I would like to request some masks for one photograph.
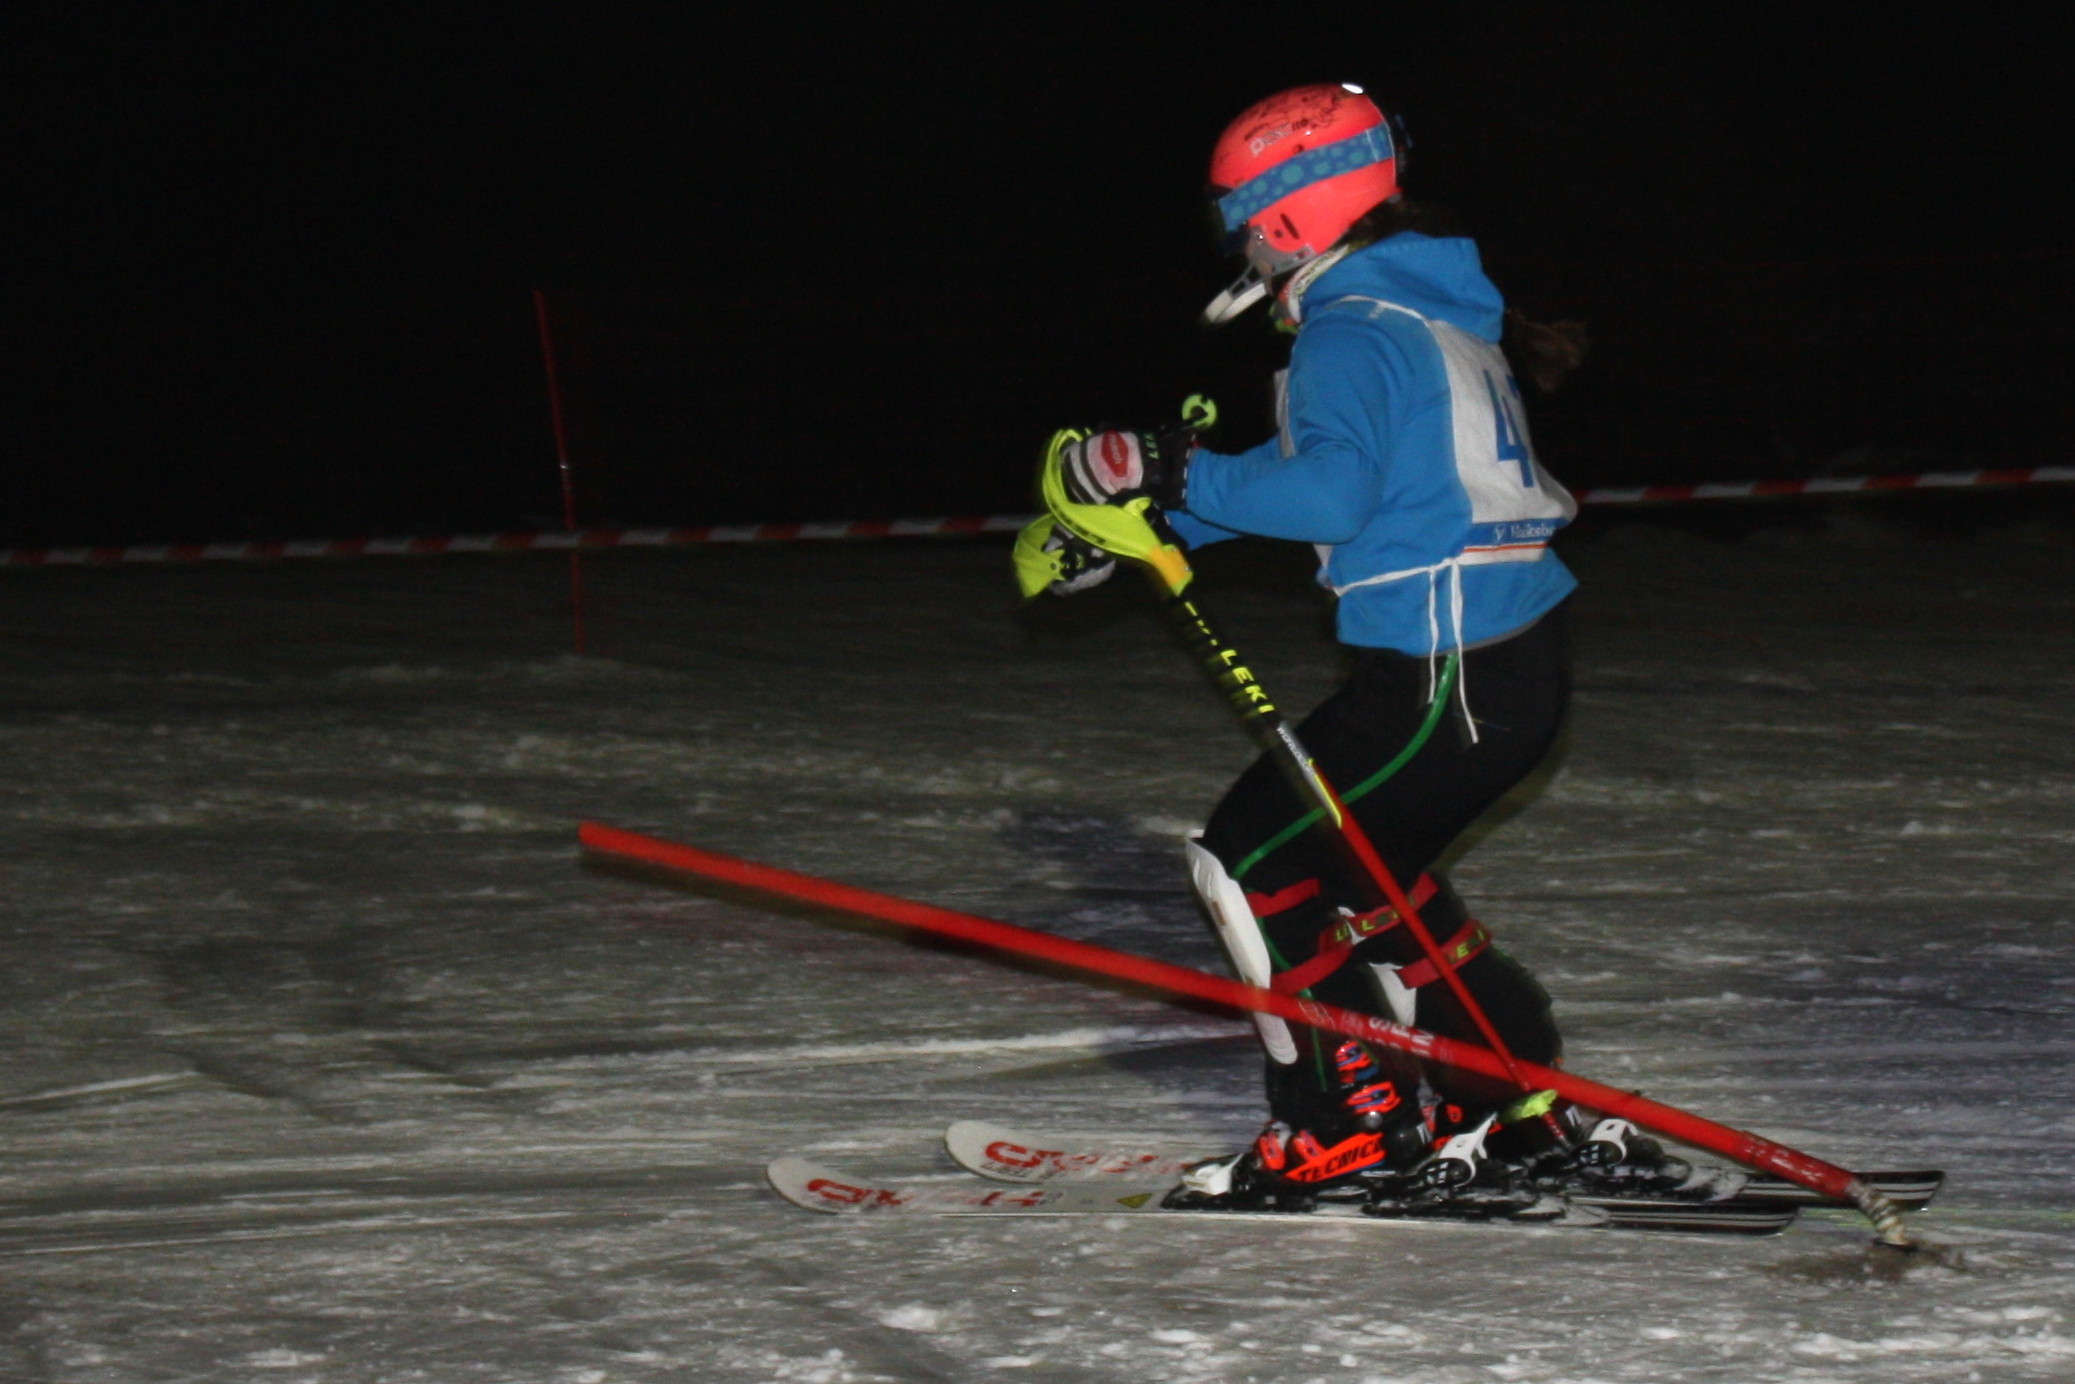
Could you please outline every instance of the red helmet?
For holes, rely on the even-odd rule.
[[[1350,84],[1320,84],[1291,89],[1256,103],[1231,123],[1214,145],[1209,181],[1225,230],[1248,261],[1248,270],[1205,311],[1208,321],[1226,322],[1268,293],[1268,281],[1328,252],[1367,211],[1397,195],[1398,145],[1390,119],[1359,87]]]

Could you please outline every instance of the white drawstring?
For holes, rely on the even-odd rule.
[[[1332,588],[1337,597],[1360,587],[1383,584],[1422,575],[1428,578],[1427,611],[1430,636],[1428,706],[1432,704],[1439,691],[1438,662],[1442,638],[1438,609],[1438,590],[1441,572],[1446,571],[1449,577],[1449,612],[1454,644],[1453,651],[1459,658],[1455,691],[1472,744],[1481,743],[1467,698],[1467,668],[1465,659],[1463,622],[1465,609],[1462,576],[1462,556],[1458,555],[1431,565],[1383,574]]]
[[[1457,660],[1456,691],[1464,722],[1473,745],[1480,743],[1477,727],[1467,699],[1467,664],[1463,633],[1464,600],[1460,557],[1448,560],[1451,582],[1451,619],[1455,635],[1455,653]],[[1438,648],[1438,642],[1430,649],[1429,662],[1431,682]]]
[[[1478,731],[1468,703],[1462,565],[1537,560],[1543,556],[1544,542],[1506,541],[1495,532],[1491,545],[1470,547],[1436,564],[1373,576],[1342,586],[1326,582],[1339,597],[1358,588],[1424,575],[1428,578],[1429,670],[1429,707],[1439,692],[1438,660],[1442,645],[1438,585],[1444,568],[1448,573],[1450,623],[1458,664],[1456,694],[1472,744],[1479,743]],[[1406,306],[1363,295],[1343,295],[1320,307],[1321,312],[1352,303],[1368,303],[1371,320],[1388,313],[1402,314],[1425,324],[1442,352],[1449,374],[1450,397],[1458,408],[1477,391],[1457,380],[1458,368],[1470,373],[1497,347],[1449,323],[1432,319]],[[1529,519],[1540,514],[1541,538],[1570,517],[1575,507],[1567,494],[1550,478],[1539,472],[1534,482],[1556,508],[1517,513],[1514,519]],[[1304,292],[1311,284],[1322,261],[1314,261],[1292,281],[1291,320],[1301,317]],[[1286,416],[1287,389],[1278,377],[1278,421],[1286,458],[1296,452]],[[1472,504],[1473,533],[1480,528],[1505,528],[1504,515],[1497,523],[1477,520]],[[1331,564],[1335,548],[1318,544],[1322,565]],[[1459,439],[1465,425],[1459,416],[1454,425]],[[1492,377],[1488,369],[1482,377],[1489,388]],[[1465,352],[1473,352],[1465,366]]]

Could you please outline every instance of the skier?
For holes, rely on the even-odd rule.
[[[1276,326],[1295,335],[1288,368],[1276,377],[1279,437],[1236,455],[1205,450],[1188,430],[1097,432],[1063,451],[1062,480],[1076,502],[1118,504],[1149,496],[1189,547],[1249,534],[1315,544],[1352,672],[1298,729],[1302,743],[1351,807],[1459,979],[1515,1057],[1546,1066],[1561,1056],[1547,995],[1523,967],[1495,947],[1436,866],[1465,830],[1547,757],[1570,698],[1568,599],[1576,581],[1547,545],[1576,504],[1535,459],[1516,378],[1499,343],[1509,316],[1471,241],[1414,230],[1424,215],[1399,192],[1403,133],[1359,87],[1325,84],[1287,90],[1246,110],[1218,138],[1211,161],[1212,196],[1245,272],[1205,310],[1208,323],[1226,323],[1265,298]],[[1439,1189],[1472,1176],[1487,1155],[1528,1163],[1619,1162],[1623,1128],[1537,1095],[1259,1015],[1272,1121],[1251,1151],[1198,1168],[1190,1183],[1205,1198],[1301,1201],[1321,1188],[1392,1180]],[[1317,815],[1267,755],[1239,777],[1188,850],[1193,878],[1243,979],[1297,988],[1322,1001],[1482,1045],[1479,1029],[1407,927],[1310,822]],[[1061,594],[1103,581],[1114,560],[1065,535],[1055,538]],[[1536,338],[1531,374],[1543,383],[1577,360],[1581,337],[1513,319]]]

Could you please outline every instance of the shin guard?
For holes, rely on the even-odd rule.
[[[1269,987],[1273,970],[1266,942],[1240,885],[1230,877],[1220,861],[1193,836],[1185,846],[1193,886],[1209,912],[1221,942],[1240,979],[1257,987]],[[1298,1060],[1298,1046],[1287,1022],[1274,1016],[1255,1013],[1251,1016],[1270,1059],[1281,1066],[1290,1066]]]

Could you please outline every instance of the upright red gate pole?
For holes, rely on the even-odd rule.
[[[545,290],[535,289],[532,295],[546,374],[553,432],[558,462],[565,529],[574,536],[578,533],[573,486],[573,475],[563,401]],[[574,652],[581,657],[586,651],[580,539],[570,550]]]

